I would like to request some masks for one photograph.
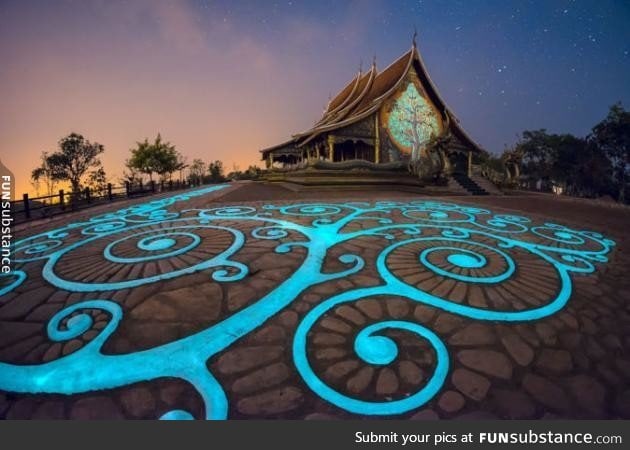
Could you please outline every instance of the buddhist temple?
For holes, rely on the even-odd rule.
[[[333,177],[338,180],[352,178],[356,180],[359,173],[363,181],[374,183],[386,178],[388,183],[397,182],[421,185],[447,183],[453,176],[463,184],[467,184],[473,154],[481,151],[479,145],[463,130],[458,120],[439,94],[427,71],[416,45],[414,36],[412,48],[383,70],[379,71],[374,61],[368,71],[360,71],[329,102],[321,118],[308,130],[295,134],[285,142],[260,151],[273,180],[305,181],[314,182]]]

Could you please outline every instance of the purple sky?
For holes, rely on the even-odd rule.
[[[517,134],[527,129],[546,128],[554,132],[569,132],[583,136],[605,115],[609,105],[619,100],[630,104],[630,3],[619,1],[444,1],[250,1],[164,1],[160,0],[0,1],[0,157],[18,178],[18,194],[31,188],[27,179],[42,150],[53,151],[59,139],[74,130],[105,146],[104,166],[113,182],[117,182],[129,149],[137,141],[160,133],[190,159],[221,160],[230,171],[235,163],[242,169],[258,161],[258,149],[281,142],[291,134],[309,127],[320,115],[328,99],[355,74],[362,59],[365,68],[375,55],[381,69],[409,48],[414,26],[419,30],[419,46],[435,84],[473,138],[493,153],[515,142]]]

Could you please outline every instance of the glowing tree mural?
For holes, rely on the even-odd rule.
[[[409,83],[404,91],[393,104],[388,121],[388,125],[391,136],[400,147],[411,149],[411,160],[415,161],[421,158],[421,149],[433,138],[437,137],[440,132],[440,127],[435,112],[431,106],[421,94],[413,83]]]

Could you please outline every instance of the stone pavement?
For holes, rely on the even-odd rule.
[[[272,185],[244,183],[222,190],[147,205],[147,199],[111,208],[111,214],[87,210],[50,223],[32,224],[17,232],[16,269],[24,271],[25,280],[3,279],[0,311],[0,418],[273,418],[314,419],[376,417],[424,419],[482,418],[630,418],[630,242],[626,236],[630,218],[628,210],[541,196],[420,198],[399,192],[291,192]]]

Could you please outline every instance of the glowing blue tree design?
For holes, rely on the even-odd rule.
[[[411,159],[415,161],[420,157],[420,149],[427,144],[430,140],[438,135],[440,131],[438,120],[434,111],[429,103],[420,93],[414,84],[410,82],[403,93],[395,100],[390,113],[388,121],[388,128],[392,137],[400,146],[411,149]]]
[[[403,320],[384,320],[368,325],[356,334],[353,347],[359,359],[372,366],[387,366],[398,357],[398,344],[382,332],[400,329],[428,342],[436,354],[436,365],[428,382],[410,396],[390,401],[368,401],[345,394],[328,385],[311,366],[307,352],[309,332],[324,315],[336,307],[370,297],[394,295],[474,320],[511,322],[535,320],[550,316],[564,307],[572,294],[571,273],[587,274],[595,271],[595,264],[605,262],[614,242],[599,234],[550,223],[535,227],[527,217],[493,214],[485,209],[433,201],[267,205],[259,209],[249,206],[234,206],[172,212],[165,207],[225,186],[216,186],[102,215],[16,242],[13,257],[20,265],[45,260],[41,276],[53,285],[70,291],[111,291],[151,283],[206,269],[214,281],[239,281],[248,274],[248,266],[231,259],[245,244],[245,234],[232,224],[255,224],[251,238],[278,241],[275,251],[281,255],[302,247],[307,253],[300,267],[284,281],[254,303],[206,329],[176,341],[137,352],[113,355],[102,353],[103,346],[123,318],[123,309],[113,300],[96,298],[68,306],[51,317],[47,330],[50,339],[63,342],[80,336],[92,327],[92,317],[84,311],[99,310],[111,316],[106,326],[80,350],[53,361],[35,365],[0,364],[0,390],[22,393],[51,393],[72,394],[119,387],[164,377],[176,377],[192,384],[204,399],[207,419],[226,419],[229,402],[221,385],[205,365],[208,359],[225,350],[287,307],[309,287],[360,272],[366,263],[358,254],[342,254],[338,260],[347,268],[331,273],[323,271],[324,260],[334,246],[364,237],[380,237],[389,243],[379,253],[375,263],[381,280],[377,286],[350,289],[327,298],[308,312],[301,320],[294,335],[292,352],[296,369],[313,392],[342,409],[359,414],[390,415],[414,410],[430,400],[442,388],[449,369],[448,350],[438,335],[423,325]],[[419,266],[437,275],[462,282],[489,286],[500,285],[516,277],[521,253],[539,261],[558,279],[557,292],[544,304],[526,309],[496,310],[461,304],[418,288],[401,277],[388,261],[402,249],[411,249]],[[230,243],[202,262],[157,275],[112,282],[87,283],[66,279],[58,273],[58,264],[75,250],[96,241],[106,241],[103,257],[112,264],[135,264],[168,259],[204,246],[204,233],[209,230],[230,236]],[[17,271],[2,291],[2,295],[16,288],[26,277],[25,271]],[[187,411],[173,410],[161,416],[165,419],[193,418]],[[135,254],[122,256],[117,248],[133,244]]]

